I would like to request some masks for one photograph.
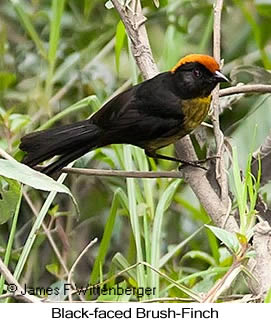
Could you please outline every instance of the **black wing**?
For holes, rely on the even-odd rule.
[[[170,77],[168,73],[162,73],[155,77],[131,88],[115,97],[99,110],[91,119],[96,124],[104,130],[104,144],[117,143],[128,143],[142,147],[146,143],[155,139],[168,137],[173,135],[178,132],[182,125],[184,117],[181,111],[181,102],[180,98],[176,96],[170,87],[170,83],[168,79]]]

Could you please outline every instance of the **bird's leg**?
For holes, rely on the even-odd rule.
[[[145,149],[145,153],[146,155],[155,159],[162,159],[175,162],[182,163],[182,165],[178,168],[180,169],[186,166],[191,166],[200,168],[206,170],[206,168],[200,165],[208,160],[214,158],[212,157],[204,159],[206,160],[190,161],[184,160],[177,158],[172,157],[159,154],[154,151],[146,150]]]
[[[222,157],[218,155],[214,155],[214,156],[207,157],[203,159],[195,161],[200,164],[200,163],[204,163],[211,160],[215,159],[219,159]]]
[[[221,157],[219,156],[213,155],[215,156],[208,157],[204,159],[195,161],[186,162],[179,166],[178,169],[179,170],[180,170],[186,166],[191,165],[189,164],[193,163],[195,164],[190,166],[198,167],[202,169],[207,170],[205,167],[199,165],[206,162],[207,162],[207,161],[219,158]]]

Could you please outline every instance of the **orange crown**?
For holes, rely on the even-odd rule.
[[[196,54],[191,54],[182,58],[171,70],[172,74],[173,73],[181,66],[187,63],[196,62],[197,62],[203,65],[210,71],[213,73],[219,70],[219,65],[215,60],[214,58],[208,55]]]

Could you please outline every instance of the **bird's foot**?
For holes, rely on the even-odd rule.
[[[196,167],[204,170],[207,171],[207,168],[201,165],[203,164],[210,160],[216,159],[220,158],[220,156],[214,155],[215,156],[208,157],[204,159],[200,160],[192,161],[184,161],[178,168],[179,172],[180,171],[184,168],[188,166]]]
[[[201,165],[202,164],[197,161],[189,161],[191,162],[186,161],[188,162],[183,162],[179,167],[178,165],[178,170],[180,171],[184,169],[185,167],[190,166],[199,168],[204,170],[207,171],[207,168]]]

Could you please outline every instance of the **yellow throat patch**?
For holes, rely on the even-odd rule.
[[[168,137],[158,138],[149,143],[148,148],[154,150],[155,150],[173,143],[184,136],[188,134],[201,124],[201,123],[206,117],[208,113],[211,101],[211,95],[207,97],[196,98],[194,99],[182,100],[182,111],[184,115],[184,120],[180,121],[182,125],[177,133],[173,135]]]
[[[185,130],[189,132],[193,130],[197,127],[203,122],[206,117],[208,113],[211,101],[211,95],[207,96],[209,97],[202,97],[193,99],[183,100],[182,101],[182,111],[185,117],[184,122],[184,126]]]

